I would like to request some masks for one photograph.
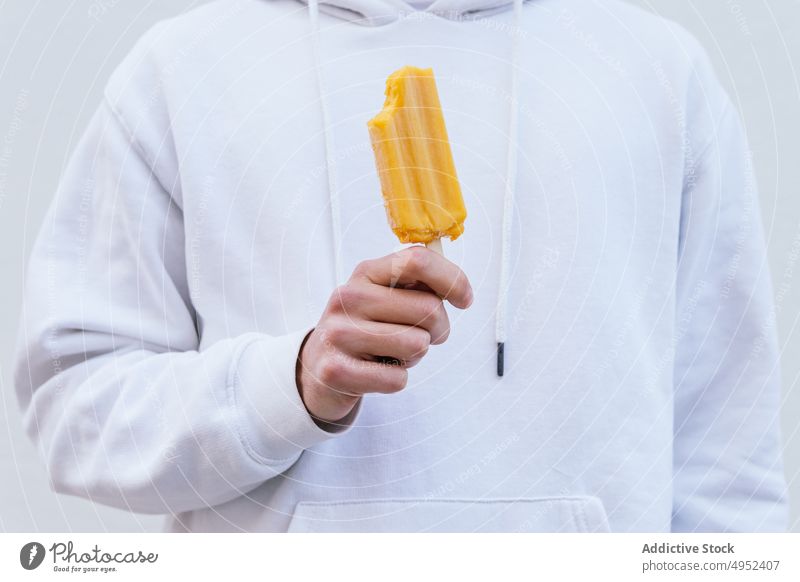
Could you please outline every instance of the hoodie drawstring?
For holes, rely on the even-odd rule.
[[[344,281],[340,248],[341,242],[341,216],[339,194],[337,186],[336,164],[334,157],[335,148],[333,135],[330,122],[330,115],[326,96],[322,66],[319,36],[319,5],[318,0],[308,0],[309,13],[311,24],[313,63],[315,69],[321,109],[324,136],[325,152],[332,234],[334,267],[336,285],[341,285]]]
[[[503,211],[501,244],[502,248],[500,274],[496,314],[497,374],[500,378],[504,375],[505,345],[507,333],[508,292],[511,264],[511,244],[518,163],[518,128],[519,106],[519,73],[521,45],[520,41],[522,22],[522,10],[523,0],[514,0],[514,18],[515,26],[512,30],[511,78],[510,103],[506,176],[506,184]]]
[[[510,106],[509,118],[505,192],[503,206],[501,245],[501,260],[496,315],[497,376],[504,376],[505,348],[507,333],[508,292],[511,264],[511,243],[518,162],[519,75],[521,45],[522,9],[524,0],[514,0],[514,18],[515,26],[512,30]],[[341,240],[341,215],[334,154],[334,143],[330,121],[330,116],[325,94],[319,36],[319,0],[307,0],[311,24],[312,48],[322,115],[331,217],[332,235],[335,274],[337,285],[343,282],[340,248]]]

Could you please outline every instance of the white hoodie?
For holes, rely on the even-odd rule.
[[[787,522],[778,425],[779,385],[773,309],[751,161],[737,114],[696,42],[679,28],[620,2],[571,0],[437,0],[423,13],[401,0],[327,0],[309,5],[293,0],[224,0],[154,27],[115,73],[101,105],[64,176],[31,258],[15,382],[28,427],[47,461],[55,490],[138,512],[169,514],[174,530],[345,531],[633,531],[782,530]],[[405,64],[434,68],[469,215],[464,236],[444,249],[471,279],[477,300],[467,311],[451,310],[452,335],[411,371],[408,388],[395,396],[366,396],[345,431],[327,432],[313,423],[296,392],[295,365],[301,340],[316,323],[330,294],[359,262],[400,248],[387,225],[365,122],[381,108],[386,75]],[[497,342],[505,342],[505,375],[496,372]]]

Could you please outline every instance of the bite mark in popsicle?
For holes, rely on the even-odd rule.
[[[391,74],[386,81],[385,101],[382,111],[367,122],[390,227],[402,243],[424,243],[440,252],[439,239],[446,236],[455,241],[463,232],[466,210],[458,180],[432,69],[405,66]]]

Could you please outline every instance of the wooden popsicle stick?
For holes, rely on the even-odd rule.
[[[442,246],[441,239],[436,239],[424,245],[429,249],[433,251],[442,256],[444,256],[444,254]]]

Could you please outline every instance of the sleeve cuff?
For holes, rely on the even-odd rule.
[[[360,401],[346,418],[323,429],[314,422],[301,399],[296,383],[296,361],[303,341],[312,328],[307,329],[284,336],[274,337],[259,334],[245,345],[234,362],[232,392],[242,441],[249,454],[256,460],[265,464],[283,463],[299,456],[302,451],[316,444],[348,432],[358,414]]]

